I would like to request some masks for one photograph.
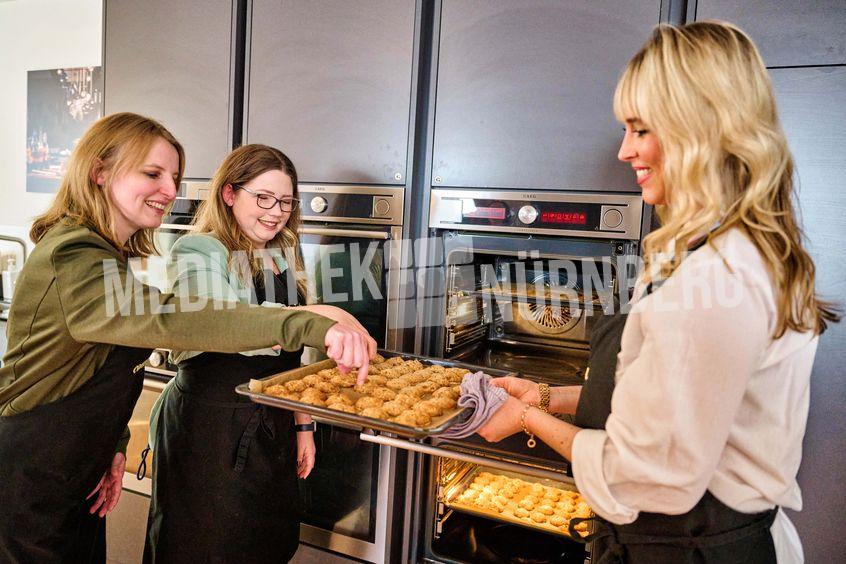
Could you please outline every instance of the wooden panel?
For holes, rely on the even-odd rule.
[[[746,31],[757,44],[767,66],[784,66],[846,64],[846,3],[842,0],[698,0],[695,18],[699,21],[707,19],[718,19],[732,22]]]
[[[799,199],[805,232],[816,264],[818,290],[824,296],[846,304],[846,165],[846,67],[771,70],[771,74],[777,94],[781,119],[796,160],[799,180]],[[804,498],[804,511],[790,514],[803,540],[807,562],[827,562],[836,554],[846,554],[846,517],[842,505],[843,485],[846,481],[846,466],[843,462],[843,453],[846,449],[846,411],[842,408],[846,394],[846,380],[843,376],[846,365],[846,322],[833,327],[821,337],[811,382],[811,407],[804,445],[804,456],[799,476]]]

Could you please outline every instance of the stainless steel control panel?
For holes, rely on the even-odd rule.
[[[628,194],[603,194],[579,192],[559,193],[545,193],[503,190],[467,190],[433,189],[431,193],[429,227],[434,228],[470,231],[484,231],[598,238],[636,240],[640,238],[643,202],[640,196]]]
[[[402,225],[404,198],[404,187],[387,186],[326,185],[301,183],[297,186],[301,203],[301,212],[302,220],[312,222],[317,221],[365,224],[392,225]]]

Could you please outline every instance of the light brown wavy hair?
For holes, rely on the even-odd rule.
[[[270,254],[277,250],[281,251],[288,265],[295,268],[297,292],[301,301],[305,303],[309,295],[298,231],[301,221],[300,207],[291,212],[284,227],[273,239],[267,242],[265,250],[257,249],[240,228],[231,208],[223,199],[223,189],[227,184],[242,185],[271,170],[278,170],[290,177],[293,187],[293,197],[298,198],[298,176],[294,165],[288,157],[276,148],[259,144],[250,144],[235,149],[227,156],[218,168],[210,184],[209,196],[199,207],[194,219],[195,232],[213,234],[230,252],[229,269],[237,274],[245,285],[251,286],[253,278],[263,270]],[[240,256],[248,257],[248,265],[238,261]]]
[[[711,247],[713,238],[738,227],[751,239],[763,257],[777,288],[777,320],[774,339],[788,331],[823,333],[828,323],[840,320],[836,307],[819,299],[815,290],[815,265],[803,245],[803,236],[792,206],[794,163],[778,118],[772,86],[760,54],[750,38],[738,28],[725,22],[707,21],[680,26],[660,25],[628,65],[615,89],[614,110],[620,122],[635,118],[656,135],[663,152],[663,183],[667,205],[656,206],[663,225],[644,238],[645,277],[668,277],[683,262],[689,239],[705,234],[719,221],[719,226],[708,235]]]
[[[157,253],[153,234],[155,229],[142,229],[135,232],[124,245],[120,243],[117,237],[110,196],[113,180],[133,169],[141,166],[155,142],[160,138],[168,142],[177,150],[179,161],[179,171],[176,183],[178,187],[184,173],[185,157],[183,147],[163,125],[152,119],[132,113],[117,113],[102,118],[95,122],[82,137],[69,158],[67,171],[62,179],[56,196],[48,210],[35,219],[29,235],[34,243],[38,243],[53,226],[60,222],[74,226],[85,226],[96,232],[128,257],[145,257]],[[97,184],[92,173],[98,166],[107,172],[104,185]]]

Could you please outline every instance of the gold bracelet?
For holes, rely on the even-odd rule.
[[[527,404],[523,410],[521,416],[521,427],[524,433],[529,436],[527,443],[528,448],[535,448],[536,442],[534,434],[529,431],[526,425],[525,419],[527,413],[530,408],[535,407],[531,404]]]
[[[550,386],[545,383],[541,383],[538,385],[539,399],[539,403],[538,407],[541,411],[545,413],[549,413],[549,409],[551,397],[551,393]]]

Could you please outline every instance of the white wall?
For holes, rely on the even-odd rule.
[[[0,234],[17,236],[28,241],[27,233],[33,217],[44,211],[52,199],[52,194],[26,193],[26,167],[27,71],[67,67],[96,66],[101,65],[102,51],[102,0],[13,0],[0,3],[0,72],[3,78],[3,86],[0,90],[0,107],[2,111],[2,125],[0,129]]]

